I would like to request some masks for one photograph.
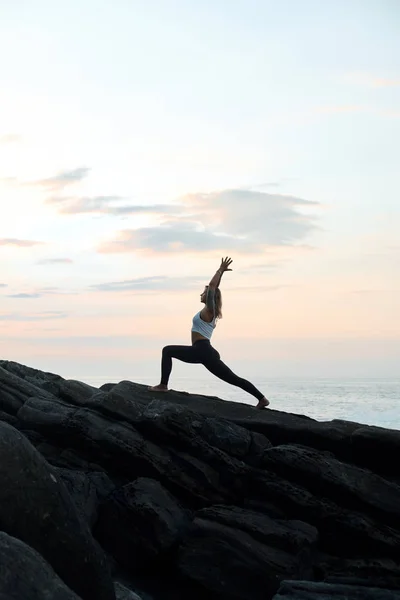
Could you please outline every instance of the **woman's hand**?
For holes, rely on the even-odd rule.
[[[224,259],[223,257],[221,260],[221,265],[219,269],[222,273],[226,271],[233,271],[231,270],[233,269],[229,268],[233,261],[231,258],[227,257]]]

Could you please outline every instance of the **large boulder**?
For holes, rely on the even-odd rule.
[[[115,584],[116,600],[145,600],[142,598],[137,594],[119,582],[116,582]]]
[[[178,567],[182,576],[195,584],[202,589],[205,597],[209,594],[216,598],[238,600],[264,600],[271,597],[277,591],[280,581],[287,578],[299,578],[312,576],[313,552],[319,535],[316,529],[306,524],[293,521],[275,521],[264,515],[229,507],[213,507],[199,512],[180,549],[178,561]]]
[[[150,565],[177,545],[184,534],[190,522],[190,514],[182,508],[175,498],[156,481],[146,478],[140,478],[135,481],[115,491],[101,507],[99,518],[95,531],[96,536],[105,548],[130,572]]]
[[[31,397],[36,396],[38,397],[55,398],[51,393],[41,388],[41,385],[46,379],[42,379],[39,372],[37,378],[32,378],[20,376],[25,372],[25,368],[17,363],[11,363],[11,368],[7,361],[1,361],[4,366],[0,366],[0,410],[10,414],[15,415],[24,403]]]
[[[383,478],[369,470],[345,463],[325,454],[310,448],[292,445],[281,445],[267,450],[264,455],[264,465],[269,471],[273,471],[286,479],[304,486],[315,494],[322,495],[328,495],[333,500],[351,509],[364,511],[374,517],[381,519],[391,525],[400,524],[400,486]]]
[[[345,558],[338,556],[332,556],[321,553],[315,566],[315,571],[318,578],[327,582],[360,584],[360,582],[371,587],[377,587],[400,590],[400,556],[395,559],[387,558],[383,555],[367,556],[356,558]]]
[[[336,502],[330,498],[329,487],[322,484],[312,492],[304,485],[291,481],[271,471],[261,470],[253,470],[249,475],[247,482],[248,486],[248,499],[245,504],[249,507],[257,506],[257,509],[272,515],[277,506],[286,518],[302,520],[317,527],[320,539],[319,546],[323,551],[337,556],[355,557],[359,556],[360,548],[369,556],[381,556],[394,557],[398,556],[398,549],[400,542],[400,528],[388,525],[385,519],[374,518],[362,512],[363,505],[360,500],[359,510],[349,508],[338,496]]]
[[[88,526],[80,516],[61,479],[55,476],[51,467],[23,435],[11,426],[0,421],[0,529],[20,539],[38,551],[50,564],[67,585],[85,600],[114,600],[115,596],[107,560],[92,536]]]
[[[97,521],[99,508],[100,504],[111,494],[115,487],[113,483],[105,473],[99,472],[88,472],[86,473],[82,471],[56,467],[54,471],[62,480],[77,508],[80,515],[89,525],[91,529]]]
[[[20,540],[0,531],[0,598],[6,600],[81,600],[78,596],[66,585],[38,552]]]

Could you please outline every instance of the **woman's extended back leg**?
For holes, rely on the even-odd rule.
[[[213,374],[220,379],[232,385],[239,387],[256,398],[260,401],[265,398],[264,394],[260,391],[249,381],[236,375],[220,358],[216,358],[209,361],[203,362],[204,366]]]

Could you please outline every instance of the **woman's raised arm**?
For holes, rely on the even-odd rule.
[[[227,257],[225,259],[221,258],[221,265],[212,278],[209,284],[209,289],[214,289],[218,288],[223,274],[226,271],[233,271],[231,270],[233,269],[229,268],[233,261],[231,258]]]

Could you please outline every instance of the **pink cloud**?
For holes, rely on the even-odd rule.
[[[347,113],[362,112],[368,109],[366,106],[360,105],[328,105],[324,106],[321,106],[314,109],[315,112],[320,113]]]
[[[396,77],[384,77],[371,74],[371,73],[356,72],[345,75],[344,80],[352,84],[359,85],[376,88],[393,87],[400,86],[400,78]]]
[[[37,245],[43,244],[44,242],[29,240],[20,239],[14,238],[1,238],[0,241],[0,245],[5,246],[29,247],[31,247]]]
[[[28,183],[27,185],[38,187],[51,190],[61,190],[66,187],[71,186],[82,181],[89,173],[90,169],[86,167],[80,167],[75,169],[67,171],[63,171],[54,176],[47,178],[33,181]]]
[[[37,264],[45,265],[48,264],[72,264],[73,260],[69,258],[49,258],[47,259],[42,259],[37,262]]]
[[[21,136],[16,134],[6,134],[0,136],[0,144],[6,144],[15,143],[21,141]]]

